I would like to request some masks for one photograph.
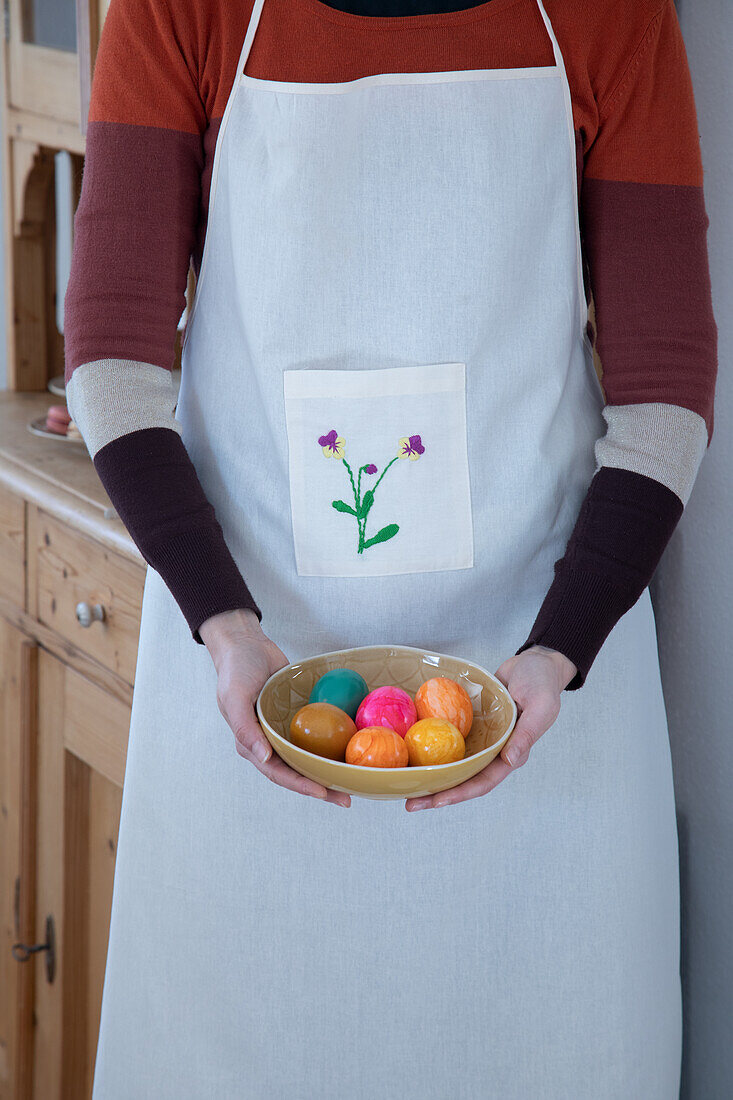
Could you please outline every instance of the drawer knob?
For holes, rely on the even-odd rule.
[[[105,617],[105,611],[103,605],[99,604],[92,604],[85,601],[77,603],[75,611],[77,620],[82,627],[88,628],[96,621],[104,621]]]

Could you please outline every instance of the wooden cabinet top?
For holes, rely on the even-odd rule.
[[[70,524],[83,533],[145,567],[145,561],[115,511],[97,474],[85,444],[45,438],[33,434],[28,428],[29,421],[45,414],[49,406],[62,400],[49,392],[0,392],[0,483],[12,492],[36,504],[47,512]]]

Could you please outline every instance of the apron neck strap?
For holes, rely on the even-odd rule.
[[[237,66],[235,77],[235,82],[242,75],[256,32],[265,0],[255,0],[252,10],[244,41]]]
[[[542,0],[537,0],[538,9],[545,25],[548,34],[551,39],[555,63],[564,76],[564,60],[555,34],[552,25],[544,7]]]
[[[236,76],[239,77],[242,73],[252,46],[265,0],[255,0],[251,14],[247,30],[236,70]],[[548,34],[551,40],[555,62],[564,77],[565,73],[564,60],[553,28],[544,6],[542,0],[537,0],[537,5]]]

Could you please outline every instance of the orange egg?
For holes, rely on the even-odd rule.
[[[346,747],[345,757],[346,763],[364,766],[388,768],[408,766],[408,750],[402,737],[389,727],[381,726],[361,728],[350,740]]]
[[[317,755],[337,760],[343,760],[346,747],[350,739],[356,731],[356,726],[349,714],[334,705],[324,702],[314,702],[302,706],[294,715],[290,724],[290,737],[293,744]]]
[[[465,755],[465,742],[462,734],[458,728],[450,722],[441,718],[430,717],[418,720],[407,732],[404,741],[407,747],[410,765],[416,766],[444,764],[462,759]]]
[[[415,703],[418,719],[433,717],[445,719],[454,725],[465,737],[470,731],[473,721],[473,707],[470,697],[461,684],[447,677],[435,677],[424,682],[415,695]]]

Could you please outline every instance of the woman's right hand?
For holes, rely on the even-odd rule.
[[[210,616],[199,628],[199,633],[211,655],[217,672],[217,701],[219,709],[234,733],[236,751],[273,782],[295,792],[325,800],[346,807],[350,806],[350,795],[330,789],[292,770],[273,750],[263,733],[256,715],[255,705],[257,697],[266,680],[278,669],[289,663],[287,657],[263,631],[255,613],[247,608]]]

